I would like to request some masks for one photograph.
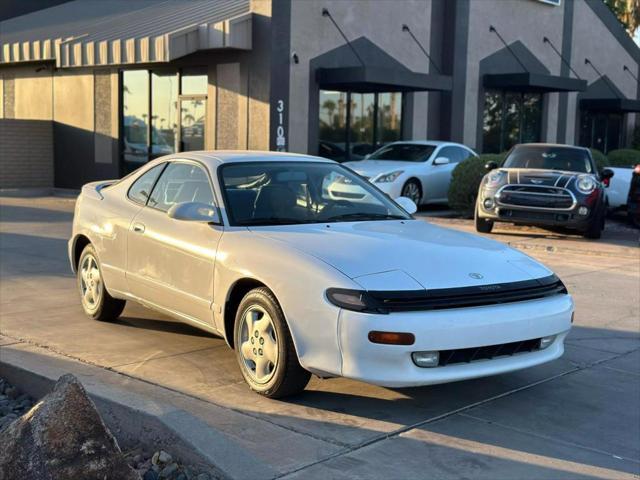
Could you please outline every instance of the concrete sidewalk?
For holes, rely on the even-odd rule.
[[[113,323],[90,322],[81,312],[74,279],[68,268],[65,249],[74,202],[57,198],[28,199],[0,198],[0,333],[6,337],[0,349],[0,362],[20,364],[30,369],[51,367],[48,376],[66,370],[77,371],[101,393],[133,391],[140,408],[164,418],[190,419],[171,427],[232,478],[411,478],[427,476],[437,478],[633,478],[640,473],[640,255],[634,231],[613,232],[597,242],[536,231],[500,229],[495,238],[512,243],[556,270],[577,300],[576,325],[569,338],[566,355],[562,359],[530,370],[473,381],[417,389],[386,389],[343,379],[313,380],[305,394],[287,401],[270,401],[252,394],[243,383],[232,353],[222,340],[160,316],[137,305],[128,305],[120,321]],[[432,221],[465,230],[472,228],[468,221],[438,219]],[[199,422],[202,431],[188,427]]]

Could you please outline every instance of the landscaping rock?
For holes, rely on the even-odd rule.
[[[71,375],[64,375],[58,380],[53,390],[24,415],[16,420],[0,432],[0,479],[31,479],[54,480],[61,479],[106,480],[140,480],[139,475],[129,467],[120,450],[115,439],[105,426],[94,405],[77,379]],[[4,393],[11,398],[17,398],[17,390],[13,387],[6,387]]]

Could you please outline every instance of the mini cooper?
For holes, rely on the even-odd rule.
[[[494,375],[537,365],[562,356],[564,340],[570,329],[574,304],[563,283],[550,270],[522,253],[500,243],[468,233],[445,229],[411,217],[417,206],[407,198],[392,199],[368,181],[336,162],[316,157],[270,152],[187,152],[155,159],[121,180],[96,182],[84,186],[76,204],[69,253],[72,269],[77,273],[78,296],[88,317],[105,322],[119,317],[127,301],[135,301],[224,338],[235,351],[240,372],[252,390],[269,397],[281,397],[302,391],[313,373],[320,377],[341,376],[390,387],[419,386]],[[348,183],[365,201],[332,198],[327,188],[336,182]]]
[[[501,168],[494,162],[487,163],[486,168],[489,172],[483,178],[480,185],[475,208],[475,227],[478,232],[491,233],[495,221],[554,228],[562,227],[578,231],[586,238],[599,239],[604,228],[607,203],[606,189],[613,172],[609,169],[598,171],[595,162],[587,148],[564,145],[536,144],[522,144],[514,147],[507,155]]]

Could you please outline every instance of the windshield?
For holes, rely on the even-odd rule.
[[[308,223],[327,223],[351,221],[410,219],[408,214],[368,182],[346,168],[334,163],[296,162],[275,162],[242,163],[222,165],[220,174],[229,220],[232,225],[244,226],[285,225]]]
[[[369,156],[367,160],[387,160],[404,161],[419,162],[426,161],[434,151],[436,147],[432,145],[427,145],[404,143],[394,143],[381,148],[376,151]]]
[[[514,148],[505,161],[504,168],[521,168],[542,169],[568,171],[586,173],[593,173],[593,167],[588,153],[583,149],[567,147],[545,146],[519,146]]]

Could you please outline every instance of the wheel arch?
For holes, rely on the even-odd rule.
[[[89,238],[83,234],[78,234],[74,237],[73,246],[71,251],[72,257],[72,263],[73,271],[77,273],[77,270],[81,254],[85,247],[89,244],[92,244]]]
[[[223,309],[224,338],[229,346],[234,350],[234,325],[238,307],[246,294],[252,290],[263,287],[268,289],[273,293],[269,286],[257,279],[250,277],[245,277],[237,280],[232,284],[228,291]]]

